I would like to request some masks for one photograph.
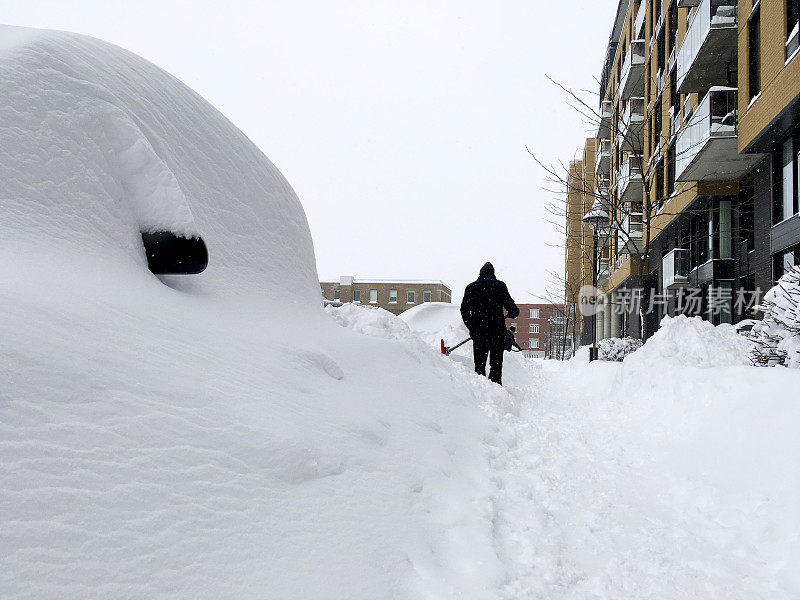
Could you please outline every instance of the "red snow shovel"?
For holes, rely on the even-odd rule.
[[[447,356],[449,356],[452,351],[456,349],[470,341],[472,337],[470,337],[456,345],[457,346],[449,347],[445,346],[445,343],[443,339],[441,339],[441,353]]]

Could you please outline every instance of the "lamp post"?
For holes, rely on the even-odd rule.
[[[592,229],[593,233],[592,281],[595,307],[592,313],[592,345],[590,349],[589,361],[592,362],[598,358],[596,325],[597,295],[598,263],[598,246],[599,234],[602,229],[608,226],[610,220],[607,212],[599,200],[596,199],[589,211],[582,219],[585,224]]]

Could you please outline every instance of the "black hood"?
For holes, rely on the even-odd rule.
[[[490,262],[486,262],[480,270],[479,274],[480,278],[495,278],[495,271],[493,266]]]

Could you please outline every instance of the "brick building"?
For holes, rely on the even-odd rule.
[[[328,300],[346,302],[359,302],[363,304],[383,308],[397,315],[414,306],[427,302],[451,302],[451,288],[443,282],[438,280],[418,280],[356,279],[352,276],[341,276],[338,281],[320,281],[323,296]]]
[[[564,329],[564,306],[552,304],[518,304],[520,315],[515,319],[506,321],[507,326],[516,325],[516,340],[527,356],[535,358],[560,358],[564,341],[563,337]]]

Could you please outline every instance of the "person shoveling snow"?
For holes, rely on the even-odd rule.
[[[520,311],[509,294],[506,284],[496,278],[493,265],[488,261],[481,269],[477,280],[466,287],[461,306],[461,315],[473,341],[473,351],[475,372],[481,375],[486,375],[486,362],[488,357],[490,364],[489,380],[502,385],[502,367],[506,333],[505,318],[517,318]]]

